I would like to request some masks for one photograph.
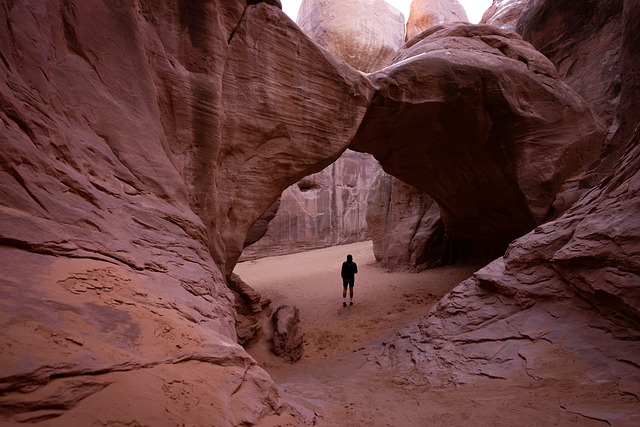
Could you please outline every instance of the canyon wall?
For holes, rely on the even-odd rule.
[[[310,41],[276,4],[236,1],[63,1],[2,3],[0,38],[1,165],[0,246],[1,363],[0,368],[2,423],[47,421],[51,425],[82,425],[88,422],[159,425],[189,421],[198,425],[249,425],[280,407],[278,391],[271,379],[237,343],[235,299],[225,282],[239,255],[249,228],[290,184],[331,164],[344,151],[363,116],[373,89],[366,78]]]
[[[616,119],[621,123],[611,140],[623,149],[615,165],[603,179],[558,219],[544,224],[511,244],[506,253],[454,289],[420,322],[399,333],[396,339],[382,346],[375,359],[376,363],[393,370],[395,381],[444,386],[465,383],[479,383],[485,378],[501,378],[505,383],[531,381],[540,385],[562,381],[567,391],[590,389],[603,396],[598,401],[577,405],[563,406],[567,411],[612,425],[633,425],[638,423],[637,403],[640,396],[640,363],[638,347],[640,316],[640,261],[638,249],[640,245],[640,110],[636,101],[640,93],[640,63],[638,59],[640,11],[639,2],[625,1],[622,17],[621,70],[621,95]],[[549,7],[558,2],[547,2]]]
[[[281,12],[278,1],[51,0],[2,2],[0,37],[0,202],[0,403],[2,424],[45,422],[49,425],[252,425],[285,405],[273,380],[238,344],[239,330],[231,273],[252,227],[288,187],[332,164],[348,147],[373,154],[395,177],[434,196],[447,234],[440,256],[447,255],[447,242],[457,243],[459,257],[503,250],[513,238],[536,229],[510,245],[506,254],[457,287],[424,319],[372,353],[382,374],[413,383],[450,384],[490,377],[516,380],[522,376],[546,378],[544,367],[576,358],[591,367],[587,377],[578,377],[570,386],[601,384],[638,399],[638,300],[640,208],[638,201],[638,44],[640,5],[627,0],[622,16],[621,73],[617,129],[609,139],[624,155],[607,176],[559,219],[546,223],[559,185],[591,164],[603,138],[603,122],[592,113],[587,103],[559,79],[551,63],[514,33],[465,24],[436,27],[409,42],[388,67],[366,76],[316,44]],[[614,402],[606,401],[591,417],[619,416]],[[415,222],[443,230],[427,213],[416,209]],[[311,192],[315,183],[302,181],[301,187]]]

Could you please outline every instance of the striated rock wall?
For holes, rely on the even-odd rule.
[[[250,227],[290,183],[326,167],[345,150],[368,104],[372,88],[363,76],[312,43],[274,4],[238,1],[88,1],[56,0],[47,2],[6,1],[0,9],[3,25],[0,29],[0,147],[0,304],[1,308],[0,399],[2,423],[48,421],[49,425],[82,425],[88,422],[159,425],[189,421],[199,425],[250,425],[280,406],[278,392],[270,377],[238,346],[233,295],[225,284]],[[308,109],[309,98],[318,108]]]
[[[410,5],[410,11],[406,26],[406,40],[410,40],[424,31],[436,25],[444,24],[461,21],[465,22],[469,21],[464,8],[457,0],[413,0]]]
[[[323,171],[307,176],[285,190],[282,194],[277,214],[269,221],[268,229],[262,238],[244,249],[241,260],[298,252],[306,250],[367,240],[369,236],[366,217],[368,195],[373,191],[372,184],[382,171],[377,161],[371,155],[354,152],[349,150]]]
[[[640,336],[640,257],[640,114],[636,100],[640,94],[640,62],[636,53],[639,46],[640,3],[628,0],[623,7],[624,37],[621,45],[622,93],[618,115],[621,125],[613,138],[626,148],[611,173],[561,217],[536,228],[533,232],[513,242],[505,254],[453,290],[420,323],[402,331],[396,340],[382,347],[376,362],[395,370],[397,380],[415,383],[445,384],[478,382],[483,378],[500,378],[504,381],[534,381],[539,384],[562,381],[567,390],[605,387],[611,391],[597,400],[564,408],[574,413],[611,424],[632,425],[637,423],[640,394],[640,353],[638,344]]]
[[[374,256],[386,269],[395,270],[399,269],[417,271],[456,263],[456,256],[452,241],[448,236],[440,216],[439,206],[429,195],[388,175],[381,175],[373,187],[368,200],[367,221],[372,236]]]

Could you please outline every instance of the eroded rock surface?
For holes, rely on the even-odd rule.
[[[573,91],[558,79],[552,64],[514,33],[506,33],[489,26],[454,24],[434,28],[406,45],[394,60],[394,65],[370,76],[377,90],[351,148],[372,153],[387,172],[431,195],[440,207],[444,224],[463,259],[502,253],[511,240],[526,233],[548,218],[555,195],[566,179],[584,170],[598,153],[603,133],[587,104]]]
[[[409,40],[426,30],[436,25],[445,24],[461,21],[465,22],[469,21],[464,8],[457,0],[413,0],[410,5],[410,12],[406,26],[406,40]]]
[[[272,350],[275,355],[282,357],[292,362],[296,362],[302,357],[303,351],[303,334],[299,327],[300,319],[299,309],[295,306],[285,305],[278,308],[273,315],[273,333],[272,340],[273,348]]]
[[[370,155],[348,150],[331,165],[320,172],[308,176],[289,187],[282,194],[278,211],[268,224],[268,228],[261,239],[244,249],[241,260],[245,260],[269,256],[287,254],[312,249],[363,241],[369,238],[367,223],[367,199],[378,176],[383,173],[379,163]]]
[[[479,382],[481,378],[499,378],[506,382],[532,380],[539,384],[562,382],[568,393],[573,389],[609,390],[597,398],[579,405],[566,405],[565,410],[613,425],[636,425],[640,420],[640,329],[640,257],[640,128],[637,102],[632,102],[640,95],[640,63],[636,54],[639,44],[640,3],[627,1],[624,12],[624,40],[621,46],[622,93],[618,117],[622,124],[614,137],[626,150],[607,177],[587,193],[561,217],[538,227],[532,232],[512,243],[504,256],[491,263],[452,291],[419,323],[401,332],[397,339],[382,347],[376,361],[397,371],[398,381],[439,385]]]
[[[404,17],[401,12],[383,0],[353,0],[346,2],[339,0],[302,0],[296,21],[302,30],[320,45],[332,52],[355,68],[367,73],[380,69],[389,64],[398,49],[404,42]]]
[[[417,271],[455,263],[456,257],[452,242],[448,236],[440,216],[440,210],[436,202],[427,194],[388,175],[383,175],[378,178],[369,196],[367,215],[367,221],[371,235],[375,257],[385,267],[390,270],[400,269]]]
[[[234,297],[225,280],[240,254],[248,229],[288,186],[308,174],[322,170],[343,153],[363,115],[371,93],[369,82],[359,73],[315,45],[280,11],[278,2],[229,2],[135,1],[66,1],[10,2],[2,6],[0,85],[1,120],[0,225],[2,337],[0,372],[2,423],[46,420],[57,425],[83,425],[88,418],[104,423],[159,425],[188,419],[197,425],[250,425],[279,407],[279,394],[271,379],[237,343]],[[310,98],[318,108],[307,107]]]

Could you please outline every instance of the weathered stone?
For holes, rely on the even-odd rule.
[[[401,12],[383,0],[351,0],[347,2],[339,0],[302,0],[298,14],[297,22],[301,29],[319,44],[355,68],[364,72],[371,72],[382,68],[389,64],[398,49],[404,42],[404,18]]]
[[[363,241],[369,238],[366,219],[367,209],[367,198],[372,190],[372,184],[382,172],[378,163],[371,155],[354,152],[349,150],[331,165],[320,172],[306,177],[283,192],[277,214],[269,223],[268,230],[261,239],[244,250],[241,259],[245,260],[269,256],[298,252],[306,250]]]
[[[399,338],[384,346],[376,359],[381,365],[393,368],[397,376],[413,383],[443,384],[476,382],[482,377],[519,381],[527,377],[539,381],[563,381],[567,390],[609,383],[619,394],[633,397],[621,405],[618,399],[600,398],[597,419],[612,424],[620,422],[621,414],[629,414],[624,420],[631,425],[638,422],[638,397],[640,393],[640,353],[637,348],[640,337],[640,190],[640,117],[636,100],[640,94],[640,62],[636,53],[640,42],[640,2],[626,1],[624,13],[624,41],[621,47],[622,95],[618,114],[621,125],[616,136],[631,135],[628,139],[619,141],[627,149],[610,174],[559,218],[544,224],[511,244],[505,255],[482,269],[447,295],[419,324],[402,331]],[[588,417],[589,410],[581,411]]]
[[[225,281],[240,254],[249,228],[291,183],[330,164],[344,152],[368,104],[372,89],[365,77],[314,44],[275,6],[279,2],[244,2],[123,1],[119,2],[55,0],[48,2],[9,2],[0,9],[0,44],[2,63],[0,70],[0,164],[0,209],[2,340],[7,349],[0,363],[2,422],[22,422],[63,417],[60,425],[82,425],[90,422],[157,425],[183,422],[185,407],[197,411],[188,418],[198,425],[255,424],[264,414],[278,410],[280,396],[272,380],[238,344],[233,295]],[[177,383],[195,393],[212,395],[205,403],[175,389]],[[130,402],[147,402],[143,412]]]
[[[273,353],[278,356],[286,359],[292,362],[296,362],[302,357],[303,351],[303,334],[299,327],[300,318],[299,317],[299,310],[296,306],[285,305],[280,307],[273,313],[273,319],[274,327],[272,340],[273,346]]]
[[[239,343],[244,346],[250,342],[260,331],[263,324],[266,319],[270,318],[272,311],[270,306],[271,300],[263,296],[248,285],[236,274],[231,274],[227,279],[227,284],[234,294],[235,298],[235,308],[237,316],[236,321],[236,331]]]
[[[495,26],[503,30],[511,31],[515,31],[519,19],[525,6],[529,0],[493,0],[492,4],[483,15],[480,23]]]
[[[447,232],[456,244],[461,259],[499,255],[513,239],[526,233],[549,217],[553,199],[566,179],[584,170],[598,153],[603,133],[587,104],[573,91],[557,79],[553,65],[516,34],[502,32],[494,27],[460,24],[432,28],[407,44],[394,60],[395,64],[370,76],[377,88],[377,92],[350,148],[374,154],[387,172],[431,195],[438,203]]]
[[[405,269],[415,271],[451,264],[456,261],[452,246],[440,217],[440,209],[433,199],[425,193],[388,175],[384,175],[378,178],[369,196],[367,215],[367,222],[371,235],[375,257],[386,269],[399,270]]]
[[[410,11],[406,26],[406,40],[409,40],[426,30],[436,25],[445,24],[461,21],[467,22],[468,18],[464,7],[456,0],[413,0],[410,5]]]
[[[553,62],[558,71],[558,76],[570,86],[591,105],[595,113],[603,119],[607,127],[611,126],[615,119],[620,93],[620,65],[619,52],[622,34],[622,16],[623,0],[586,0],[578,3],[568,0],[560,0],[553,2],[538,0],[529,0],[521,14],[516,30],[538,50]]]

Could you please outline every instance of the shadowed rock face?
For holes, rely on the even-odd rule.
[[[315,41],[355,68],[367,73],[378,70],[388,65],[398,49],[404,43],[404,18],[402,13],[383,0],[351,0],[347,2],[340,0],[302,0],[296,21],[303,31]]]
[[[460,21],[465,22],[469,21],[464,8],[457,0],[415,0],[411,2],[409,15],[406,26],[406,40],[410,40],[422,32],[436,25],[445,24]]]
[[[640,64],[637,53],[640,42],[640,3],[628,0],[623,12],[624,34],[621,46],[622,93],[618,117],[622,125],[613,137],[625,150],[609,175],[580,199],[572,208],[559,218],[538,227],[532,232],[512,243],[504,256],[477,272],[474,277],[462,283],[440,302],[419,324],[402,331],[398,338],[381,350],[377,361],[384,366],[394,367],[400,380],[438,384],[475,382],[484,377],[521,381],[531,378],[541,382],[563,378],[568,389],[609,387],[613,392],[597,401],[566,409],[584,416],[614,424],[623,419],[631,425],[638,423],[638,398],[640,394],[640,353],[638,349],[640,314],[640,157],[640,113],[637,100],[640,95]],[[622,406],[618,396],[631,396]]]
[[[456,243],[463,259],[500,254],[511,240],[526,233],[547,218],[555,195],[565,179],[584,170],[597,154],[603,133],[585,102],[569,88],[558,80],[552,64],[514,33],[504,33],[491,27],[460,24],[433,28],[406,45],[398,54],[392,66],[370,76],[378,90],[351,147],[357,150],[373,153],[387,172],[431,195],[441,208],[442,219],[451,237]]]

